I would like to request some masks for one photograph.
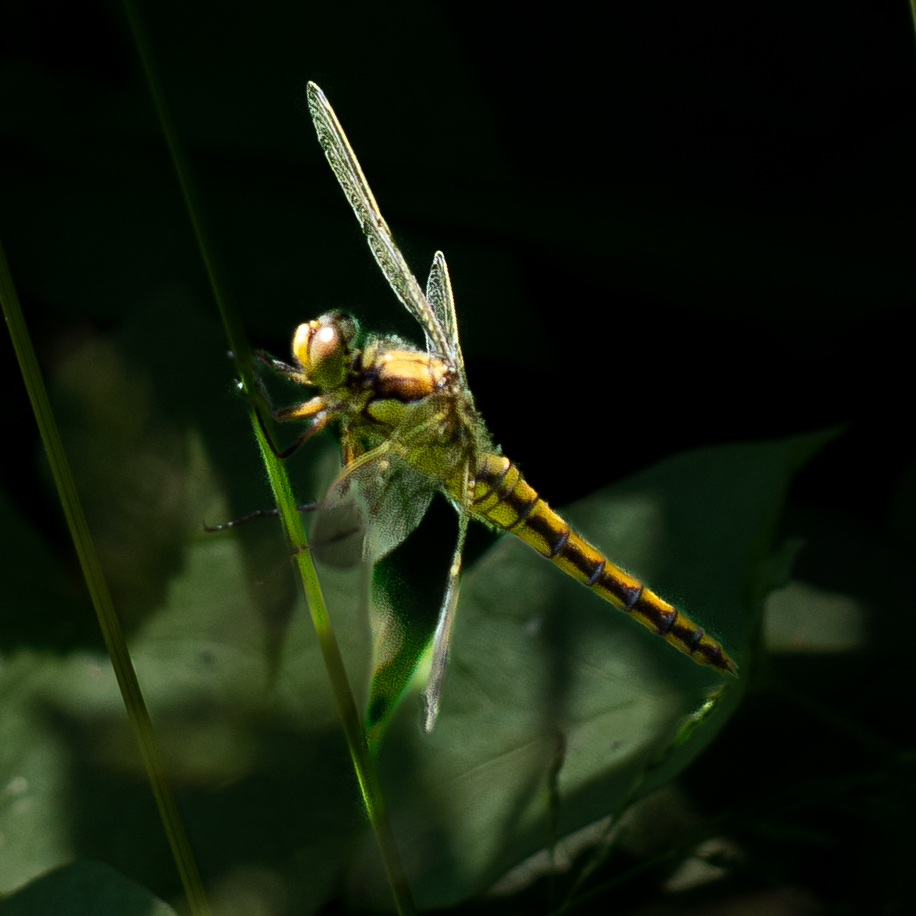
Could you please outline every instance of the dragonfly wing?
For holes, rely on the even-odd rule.
[[[448,270],[442,251],[437,251],[434,257],[427,283],[426,298],[433,311],[446,339],[448,349],[444,354],[456,369],[463,388],[467,391],[464,362],[459,340],[453,291]],[[427,337],[427,349],[431,351],[436,342]]]
[[[327,565],[343,568],[353,567],[362,562],[374,563],[394,550],[417,526],[427,511],[435,489],[427,477],[397,457],[397,451],[388,441],[347,464],[332,485],[320,510],[311,534],[311,548],[319,560]]]
[[[330,104],[322,91],[315,83],[309,82],[307,88],[307,100],[320,144],[360,224],[375,258],[390,285],[402,303],[420,323],[428,339],[432,341],[437,353],[448,354],[448,341],[434,313],[394,241],[390,230],[380,211],[356,157]]]
[[[442,688],[448,664],[451,637],[460,588],[462,557],[470,515],[464,506],[459,511],[459,527],[456,545],[449,571],[444,599],[433,638],[429,673],[423,694],[425,707],[424,728],[429,733],[434,726],[439,710]],[[466,470],[464,492],[468,493],[467,481],[469,472]]]

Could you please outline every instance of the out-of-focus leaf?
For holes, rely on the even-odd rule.
[[[550,843],[554,829],[561,837],[608,813],[619,813],[629,801],[668,780],[704,748],[734,709],[753,665],[747,653],[768,591],[782,583],[789,570],[772,538],[786,489],[795,471],[832,433],[821,433],[778,441],[716,447],[678,456],[574,506],[566,514],[583,534],[718,636],[742,666],[739,680],[724,679],[725,691],[713,714],[682,745],[671,747],[680,726],[724,681],[715,671],[701,668],[553,567],[516,539],[507,536],[476,564],[465,580],[439,722],[429,737],[419,733],[416,704],[405,703],[380,751],[381,765],[419,904],[444,907],[482,889],[522,859]],[[548,792],[551,773],[559,769],[558,798]],[[363,883],[369,863],[361,862],[358,872]]]
[[[0,916],[175,916],[175,910],[140,885],[128,879],[109,866],[96,862],[85,861],[63,866],[41,876],[0,902]]]

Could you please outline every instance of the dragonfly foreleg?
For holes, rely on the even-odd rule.
[[[280,450],[275,444],[259,409],[255,406],[255,413],[262,432],[271,450],[276,457],[283,459],[289,456],[305,443],[312,435],[325,427],[331,419],[331,413],[327,410],[325,399],[319,396],[301,404],[276,410],[271,407],[271,414],[275,420],[282,422],[297,419],[311,419],[311,422],[300,436],[287,448]]]
[[[260,376],[255,371],[255,376],[263,403],[277,422],[286,422],[292,420],[308,420],[312,421],[299,438],[288,448],[281,450],[276,447],[259,410],[255,406],[255,411],[262,431],[274,455],[281,459],[287,457],[298,449],[313,434],[326,426],[330,419],[325,398],[319,395],[299,404],[283,408],[274,408],[270,395]],[[271,356],[264,351],[255,351],[256,359],[268,366],[271,370],[305,386],[311,385],[305,373]]]
[[[307,387],[313,386],[306,374],[299,369],[273,357],[265,351],[259,350],[255,352],[255,359],[265,364],[271,371],[289,378],[293,381]],[[260,378],[258,376],[258,381],[264,391]]]
[[[256,360],[263,363],[274,372],[286,376],[302,385],[310,386],[305,374],[295,368],[272,357],[264,351],[256,351],[255,356]],[[288,417],[277,417],[278,410],[274,408],[270,394],[259,373],[255,371],[254,376],[260,395],[261,400],[276,419],[288,419]]]

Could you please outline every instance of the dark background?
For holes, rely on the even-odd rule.
[[[549,16],[516,16],[489,4],[364,6],[339,17],[322,6],[156,5],[143,13],[177,124],[191,155],[237,302],[254,343],[284,353],[294,324],[334,304],[357,309],[365,324],[413,332],[363,250],[313,136],[303,102],[304,81],[314,78],[331,98],[417,275],[424,278],[435,247],[449,255],[472,384],[496,438],[561,505],[664,455],[702,444],[781,434],[855,420],[848,435],[822,458],[820,498],[840,476],[846,507],[880,518],[907,456],[908,424],[900,422],[908,377],[911,236],[913,48],[905,4],[776,4],[743,16],[735,8],[623,5],[599,21],[574,4]],[[109,326],[155,285],[181,284],[205,299],[205,279],[120,9],[115,4],[11,3],[3,13],[3,239],[46,360],[74,325]],[[554,468],[552,442],[589,437],[576,475]],[[27,430],[19,396],[7,398],[17,429]],[[6,391],[16,391],[16,373],[9,358]]]
[[[231,288],[252,343],[284,356],[294,325],[335,306],[354,311],[366,327],[419,336],[381,280],[314,138],[303,99],[306,80],[318,81],[334,105],[391,227],[421,280],[437,247],[448,255],[471,386],[495,438],[554,504],[562,505],[673,453],[713,443],[780,436],[845,423],[847,430],[802,471],[793,490],[786,531],[809,538],[808,573],[822,585],[881,595],[913,533],[912,348],[916,62],[907,5],[858,2],[752,5],[614,4],[599,17],[591,5],[568,3],[543,11],[481,3],[320,5],[156,2],[142,9],[169,103],[190,156]],[[185,305],[166,312],[150,359],[162,361],[174,388],[161,394],[183,424],[200,422],[190,390],[208,391],[214,419],[240,411],[228,381],[201,381],[226,350],[205,276],[121,9],[116,4],[8,1],[0,15],[0,232],[45,375],[84,342],[111,335],[170,291]],[[0,339],[6,415],[0,481],[25,513],[55,505],[42,482],[36,432],[10,345]],[[850,699],[831,680],[823,693],[890,721],[900,712],[888,685],[843,678]],[[226,481],[257,474],[234,430],[222,443]],[[897,633],[912,627],[912,610],[889,599],[875,604]],[[811,734],[810,722],[794,727],[773,708],[775,743]],[[40,514],[48,537],[65,552],[67,539],[52,510]],[[237,496],[239,514],[264,501],[264,489]],[[796,879],[831,895],[811,876]],[[882,668],[911,665],[905,654]],[[729,745],[738,771],[741,743]]]

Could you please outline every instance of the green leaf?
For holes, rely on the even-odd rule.
[[[620,813],[629,802],[668,780],[697,756],[735,709],[753,668],[752,648],[766,594],[789,573],[784,554],[772,539],[786,489],[797,467],[833,433],[819,433],[779,441],[722,446],[679,455],[569,508],[565,515],[594,544],[718,636],[741,665],[738,681],[700,667],[555,568],[514,537],[504,537],[466,576],[459,608],[450,671],[445,684],[440,719],[429,737],[419,731],[419,700],[404,704],[380,750],[380,766],[419,906],[447,906],[486,887],[522,859],[608,813]],[[702,720],[689,739],[673,746],[684,723],[699,713]],[[372,863],[358,863],[361,883]]]
[[[85,861],[63,866],[41,876],[0,902],[0,916],[174,916],[175,910],[140,885],[129,880],[109,866],[97,862]]]

